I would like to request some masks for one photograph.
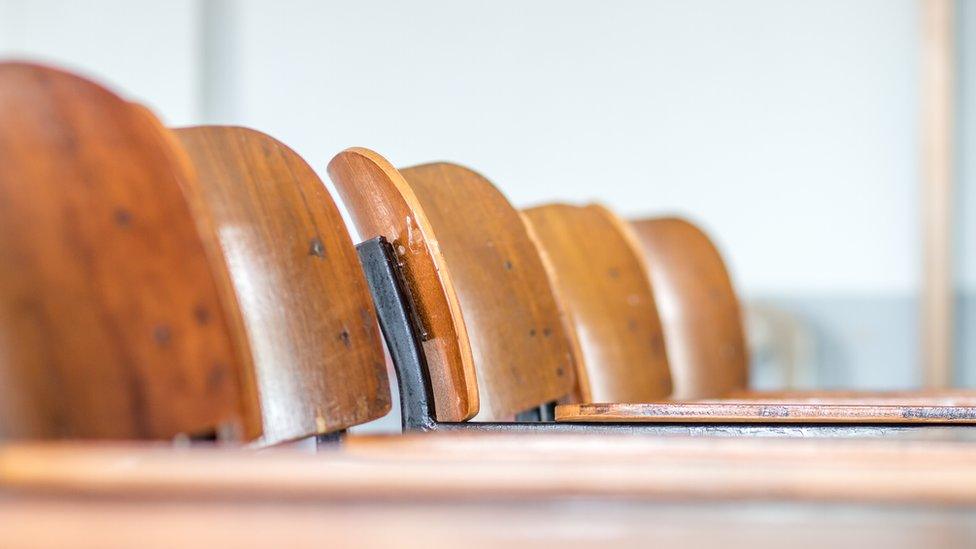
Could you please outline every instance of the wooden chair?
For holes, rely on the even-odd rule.
[[[173,130],[176,139],[186,152],[198,176],[188,194],[195,194],[219,238],[220,248],[227,265],[253,358],[257,390],[261,406],[265,444],[336,432],[386,415],[391,405],[388,376],[373,305],[353,243],[338,210],[323,183],[303,159],[284,144],[260,132],[238,127],[198,127]]]
[[[60,71],[24,64],[0,63],[0,410],[0,438],[168,439],[178,434],[202,435],[228,429],[247,439],[260,435],[260,423],[246,374],[248,356],[233,338],[235,305],[224,290],[228,280],[212,267],[220,261],[213,235],[194,221],[193,208],[180,189],[191,176],[181,151],[160,140],[158,131],[124,101],[96,84]]]
[[[270,444],[315,435],[326,436],[386,414],[390,405],[388,382],[371,300],[354,247],[333,201],[313,171],[294,152],[265,134],[240,128],[165,129],[147,109],[125,102],[88,81],[48,69],[20,65],[4,67],[1,119],[17,122],[5,126],[1,141],[3,206],[0,278],[3,335],[12,350],[0,363],[8,409],[2,422],[29,435],[42,427],[66,430],[69,437],[168,438],[176,434],[206,432],[226,416],[243,425],[228,436]]]
[[[387,237],[405,276],[406,290],[416,305],[416,322],[429,375],[435,419],[442,422],[457,422],[475,418],[481,421],[511,421],[516,415],[567,395],[575,385],[574,353],[541,261],[518,214],[490,184],[476,173],[453,164],[433,164],[398,170],[373,151],[352,148],[337,155],[328,166],[330,174],[361,235],[366,238]]]
[[[548,205],[524,211],[550,266],[550,273],[578,334],[583,357],[578,377],[613,377],[620,381],[654,378],[639,390],[594,392],[592,402],[557,407],[556,418],[569,421],[716,421],[762,423],[904,423],[976,423],[976,409],[956,400],[906,397],[889,400],[800,401],[719,399],[682,402],[669,397],[668,361],[661,343],[661,324],[656,310],[673,311],[676,301],[691,294],[716,303],[728,303],[727,297],[713,291],[690,293],[651,291],[634,234],[628,225],[605,208],[597,206]],[[711,353],[723,358],[745,354],[741,339],[738,343],[727,342]],[[734,373],[715,370],[701,377],[713,378],[713,383],[734,384]],[[700,264],[685,264],[684,274],[689,278],[708,280]],[[694,311],[686,319],[689,324],[709,318],[708,312]],[[682,357],[691,351],[681,347],[672,350],[668,339],[667,353]],[[661,257],[659,263],[673,262],[674,256]],[[656,270],[649,278],[657,285]],[[689,247],[675,246],[681,254]]]
[[[967,390],[867,391],[835,390],[797,390],[755,391],[749,389],[748,359],[739,301],[721,255],[708,236],[692,223],[678,218],[659,218],[632,221],[637,248],[643,255],[652,283],[667,341],[675,397],[684,399],[729,398],[747,400],[849,403],[908,401],[953,404],[976,404],[976,393]]]
[[[369,239],[358,247],[372,289],[380,321],[397,370],[405,430],[498,430],[718,434],[762,434],[810,436],[878,435],[908,430],[907,426],[871,424],[836,426],[810,424],[811,411],[791,408],[786,412],[807,412],[799,416],[776,415],[782,408],[741,406],[722,416],[708,405],[659,402],[654,413],[629,411],[629,417],[609,419],[617,425],[598,425],[608,417],[580,405],[558,406],[568,423],[509,421],[522,411],[573,395],[575,372],[587,355],[581,348],[590,336],[584,333],[577,342],[578,311],[572,307],[562,310],[546,273],[545,260],[534,247],[540,231],[523,223],[516,211],[486,179],[471,170],[452,164],[439,163],[398,170],[375,152],[352,148],[334,157],[328,170],[362,237]],[[660,330],[652,318],[633,316],[637,329],[654,336],[637,346],[660,360],[664,353]],[[658,384],[647,393],[660,401],[670,392],[666,362],[644,378]],[[635,310],[653,311],[653,298],[645,280],[629,274],[624,279],[648,296],[636,302]],[[951,409],[964,417],[920,417],[913,424],[975,421],[976,413],[969,409]],[[614,384],[588,379],[590,393],[614,389]],[[832,421],[855,421],[834,408]],[[909,421],[888,416],[874,423]],[[589,324],[596,334],[605,327]]]

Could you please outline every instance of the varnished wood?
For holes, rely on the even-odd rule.
[[[386,415],[391,405],[385,361],[368,289],[351,239],[333,200],[309,165],[284,144],[258,131],[235,127],[199,127],[174,130],[198,174],[197,189],[207,217],[215,226],[230,273],[253,353],[266,444],[344,429]]]
[[[869,440],[725,439],[599,435],[490,435],[429,434],[410,436],[351,437],[342,449],[314,456],[291,450],[270,450],[256,454],[233,450],[150,448],[131,446],[11,446],[0,449],[0,484],[5,490],[89,497],[249,498],[280,502],[313,499],[410,501],[419,499],[576,498],[614,497],[691,499],[701,501],[729,498],[822,501],[976,504],[976,493],[971,489],[976,479],[976,445],[972,442]]]
[[[728,423],[784,423],[909,424],[929,423],[938,424],[976,424],[976,407],[968,406],[909,405],[895,405],[875,404],[871,405],[831,404],[802,404],[790,402],[739,402],[722,401],[718,402],[669,402],[630,404],[569,404],[556,406],[556,420],[570,422],[654,422],[699,422],[704,421]]]
[[[0,546],[62,547],[81,539],[99,547],[144,545],[191,546],[322,543],[383,547],[408,541],[426,547],[538,546],[540,542],[583,547],[601,541],[644,546],[648,539],[683,546],[726,544],[731,537],[752,547],[782,547],[802,538],[806,543],[927,547],[964,544],[972,540],[971,511],[976,502],[973,443],[835,440],[657,438],[616,436],[470,436],[433,434],[401,437],[350,437],[342,450],[317,456],[279,450],[257,454],[203,449],[180,450],[135,447],[11,446],[0,449],[0,514],[6,518]],[[587,525],[581,540],[579,524]]]
[[[461,166],[441,163],[397,170],[374,152],[353,148],[334,157],[328,169],[363,238],[386,236],[393,244],[402,263],[426,336],[424,346],[430,368],[438,420],[466,419],[476,412],[479,420],[509,420],[517,413],[569,394],[575,385],[575,366],[572,346],[539,255],[517,211],[485,178]]]
[[[247,439],[259,435],[256,407],[239,376],[247,359],[233,340],[226,315],[234,306],[224,301],[213,274],[212,233],[196,223],[181,188],[191,177],[181,152],[161,138],[146,116],[110,92],[86,80],[56,70],[24,64],[0,63],[0,408],[0,437],[168,438],[180,433],[205,434],[228,424]]]
[[[635,221],[633,226],[643,252],[664,330],[674,387],[673,398],[692,399],[721,397],[748,387],[748,360],[739,302],[722,257],[709,238],[694,225],[678,218],[661,218]]]
[[[581,402],[604,402],[637,403],[663,399],[671,395],[671,381],[662,329],[653,295],[649,286],[643,263],[633,250],[633,243],[626,241],[625,229],[617,217],[601,206],[593,205],[584,207],[560,204],[553,204],[523,210],[536,236],[540,251],[545,256],[549,273],[578,338],[581,357],[577,365]]]
[[[441,421],[460,421],[473,417],[479,411],[479,395],[471,350],[455,291],[442,255],[434,243],[433,231],[421,204],[396,168],[375,152],[365,149],[350,149],[335,157],[329,165],[328,171],[362,238],[386,236],[401,256],[403,271],[410,294],[420,307],[417,312],[424,329],[422,342],[434,393],[437,419]]]

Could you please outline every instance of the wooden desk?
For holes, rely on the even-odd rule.
[[[254,546],[318,546],[519,547],[557,544],[570,547],[608,543],[628,546],[721,544],[725,547],[803,545],[913,547],[971,545],[976,539],[976,444],[967,442],[862,440],[725,439],[552,435],[431,434],[400,437],[351,437],[335,450],[317,454],[288,450],[173,449],[162,447],[54,445],[8,446],[0,449],[0,546],[214,546],[232,543]]]

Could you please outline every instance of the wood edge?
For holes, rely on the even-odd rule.
[[[872,405],[844,405],[740,403],[714,404],[675,402],[628,404],[601,403],[562,405],[556,407],[555,415],[556,421],[573,422],[674,423],[834,423],[853,424],[916,424],[920,423],[943,424],[951,423],[962,424],[976,423],[976,406]]]
[[[358,156],[373,164],[382,171],[415,215],[415,221],[421,233],[423,243],[433,261],[442,292],[448,305],[449,312],[455,332],[461,363],[467,403],[459,420],[466,421],[476,416],[480,410],[480,398],[472,350],[463,315],[450,272],[436,239],[430,236],[435,234],[419,200],[399,170],[381,155],[367,148],[361,147],[351,147],[340,152],[329,162],[328,169],[330,176],[335,181],[333,165],[340,158],[347,155]]]

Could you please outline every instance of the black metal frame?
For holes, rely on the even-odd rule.
[[[440,422],[436,420],[431,386],[426,362],[418,332],[417,319],[392,246],[384,237],[377,237],[359,244],[357,250],[375,304],[378,320],[393,362],[400,392],[402,425],[403,431],[422,431],[539,432],[616,433],[666,435],[784,436],[805,437],[870,437],[906,434],[927,436],[958,438],[976,438],[976,430],[968,431],[962,425],[930,424],[885,425],[879,424],[757,424],[706,422],[684,423],[556,423],[553,416],[554,402],[523,413],[513,422]]]

